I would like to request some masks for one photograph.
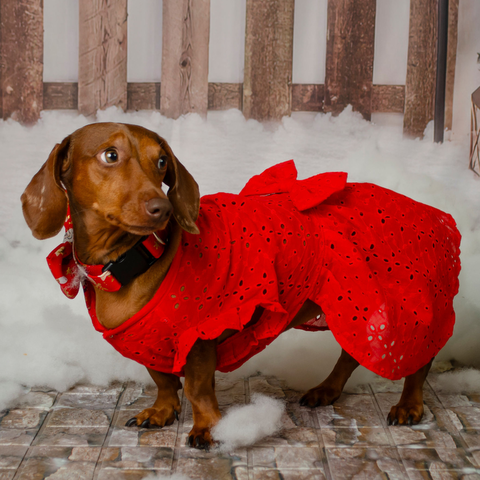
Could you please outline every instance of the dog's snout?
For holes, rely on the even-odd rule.
[[[164,219],[168,219],[172,212],[172,206],[168,200],[157,197],[145,201],[145,208],[146,212],[149,216],[159,220]]]

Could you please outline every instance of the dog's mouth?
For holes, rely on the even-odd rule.
[[[136,235],[144,236],[152,234],[152,233],[166,229],[169,221],[169,219],[162,222],[149,222],[142,225],[130,223],[120,219],[111,214],[107,214],[106,218],[109,223],[129,233]]]

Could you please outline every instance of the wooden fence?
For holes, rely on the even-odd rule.
[[[78,83],[43,83],[43,0],[0,0],[0,117],[12,117],[27,125],[36,122],[42,109],[77,109],[81,114],[94,115],[96,110],[116,105],[129,110],[156,109],[171,119],[192,111],[206,116],[206,110],[241,109],[246,117],[261,120],[278,119],[295,111],[341,112],[349,103],[368,120],[373,112],[404,112],[404,130],[407,135],[421,136],[427,124],[433,117],[435,90],[437,35],[437,0],[410,0],[408,63],[405,85],[373,85],[373,72],[376,0],[328,0],[326,69],[325,84],[292,84],[294,0],[246,0],[245,64],[243,84],[208,83],[208,60],[210,17],[210,0],[163,0],[163,26],[162,77],[160,83],[127,83],[127,0],[79,0],[79,68]],[[446,127],[451,129],[457,34],[458,0],[450,0],[446,116]]]

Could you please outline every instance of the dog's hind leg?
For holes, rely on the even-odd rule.
[[[216,340],[197,340],[187,356],[187,362],[185,366],[185,393],[192,406],[194,425],[188,436],[188,444],[196,448],[208,450],[214,443],[211,434],[211,428],[217,424],[221,417],[215,392],[216,348]]]
[[[358,367],[359,363],[345,351],[343,349],[340,357],[331,373],[322,383],[306,392],[300,400],[300,404],[303,406],[308,406],[312,408],[329,405],[335,402],[340,396],[347,381],[355,369]]]
[[[144,410],[127,422],[125,426],[131,426],[135,425],[145,428],[152,426],[157,426],[161,427],[172,424],[176,418],[178,420],[181,410],[180,402],[177,391],[182,388],[181,382],[177,376],[172,374],[167,374],[146,368],[157,386],[158,390],[157,398],[152,407]]]
[[[388,425],[410,425],[419,423],[423,415],[424,410],[423,403],[423,386],[433,361],[433,357],[428,364],[421,368],[415,373],[406,377],[405,378],[404,386],[400,400],[398,404],[392,407],[388,415],[387,420]]]

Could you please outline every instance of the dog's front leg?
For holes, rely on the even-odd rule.
[[[216,347],[216,341],[212,340],[198,340],[188,354],[185,370],[185,393],[192,406],[194,425],[188,436],[188,444],[196,448],[208,450],[214,442],[211,436],[211,428],[217,424],[221,416],[215,394]]]
[[[163,373],[153,370],[147,368],[158,389],[157,399],[151,408],[147,408],[131,419],[125,425],[130,426],[136,425],[145,428],[155,425],[162,427],[173,424],[175,418],[178,420],[181,410],[180,402],[177,391],[182,388],[181,382],[176,375]]]

